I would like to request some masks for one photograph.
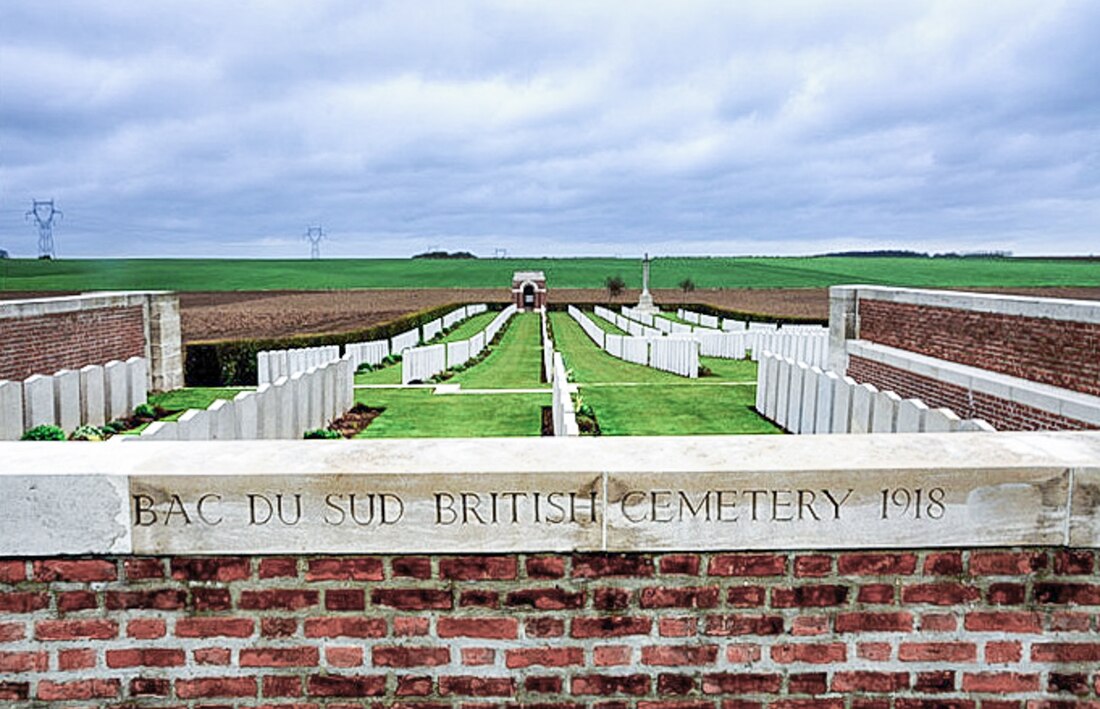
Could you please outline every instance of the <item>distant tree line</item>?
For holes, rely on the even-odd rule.
[[[470,252],[464,251],[449,252],[445,251],[429,251],[423,253],[417,254],[412,257],[414,259],[437,259],[441,260],[452,259],[475,259],[478,257]]]
[[[1012,258],[1012,252],[994,250],[988,251],[930,253],[907,250],[869,250],[863,251],[856,250],[852,251],[831,252],[817,255],[820,257],[887,258],[950,258],[973,259],[991,259]]]

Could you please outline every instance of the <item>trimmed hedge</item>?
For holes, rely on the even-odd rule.
[[[295,336],[289,337],[188,343],[184,348],[184,367],[185,385],[189,387],[214,386],[255,386],[257,382],[257,353],[261,351],[333,345],[345,345],[351,343],[387,339],[436,319],[464,304],[453,303],[415,313],[365,329],[342,333]],[[508,304],[500,303],[487,303],[490,310],[501,310]]]

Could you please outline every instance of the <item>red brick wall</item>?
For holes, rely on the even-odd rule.
[[[121,360],[145,354],[144,317],[142,307],[113,307],[33,317],[0,319],[0,379],[21,380],[35,374],[52,374],[59,369],[76,369],[89,364],[101,365],[111,360]]]
[[[769,553],[634,555],[516,555],[461,557],[247,557],[0,560],[0,702],[127,702],[198,706],[215,702],[248,706],[355,699],[379,707],[599,707],[603,709],[741,709],[745,707],[953,707],[997,709],[1033,707],[1033,700],[1096,701],[1100,696],[1100,591],[1095,550],[971,550],[871,553]]]
[[[847,374],[859,383],[871,383],[881,390],[894,391],[904,399],[911,398],[920,399],[931,408],[948,407],[961,418],[982,418],[999,430],[1006,431],[1045,430],[1080,430],[1098,428],[1090,424],[1001,398],[978,392],[971,393],[967,389],[857,356],[850,356]]]
[[[1100,324],[1003,315],[951,308],[933,307],[866,299],[859,299],[859,338],[937,358],[1094,395],[1100,394]]]

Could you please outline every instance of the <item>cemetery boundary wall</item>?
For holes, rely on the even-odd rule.
[[[20,300],[0,301],[0,379],[23,380],[35,374],[48,375],[60,370],[77,370],[87,365],[103,365],[109,361],[141,357],[148,361],[148,387],[153,390],[167,391],[183,386],[183,373],[179,303],[177,294],[161,291],[91,293],[80,295]]]
[[[961,707],[965,709],[1091,706],[1100,698],[1097,557],[1100,541],[1100,433],[954,434],[771,437],[655,438],[432,441],[94,444],[0,443],[0,634],[0,701],[12,706],[235,706],[618,707],[625,709],[740,709],[750,707]]]
[[[930,407],[948,407],[964,418],[984,418],[999,430],[1095,429],[1100,425],[1100,308],[1097,302],[856,285],[830,287],[830,368],[853,379],[897,392],[902,398],[920,398]]]

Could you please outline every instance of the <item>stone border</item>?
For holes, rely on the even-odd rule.
[[[924,377],[1028,406],[1089,424],[1100,425],[1100,398],[971,366],[940,359],[863,340],[848,340],[847,354],[883,364]]]
[[[947,308],[986,313],[992,313],[1012,316],[1092,323],[1100,323],[1100,302],[1095,301],[965,292],[960,291],[902,288],[866,285],[846,285],[830,287],[830,299],[852,290],[861,299],[876,300],[933,307]]]
[[[74,443],[0,443],[0,556],[114,553],[403,553],[893,548],[912,547],[1051,545],[1100,548],[1100,432],[881,435],[494,439],[152,443],[133,445]],[[352,493],[358,496],[359,511],[349,508]]]

